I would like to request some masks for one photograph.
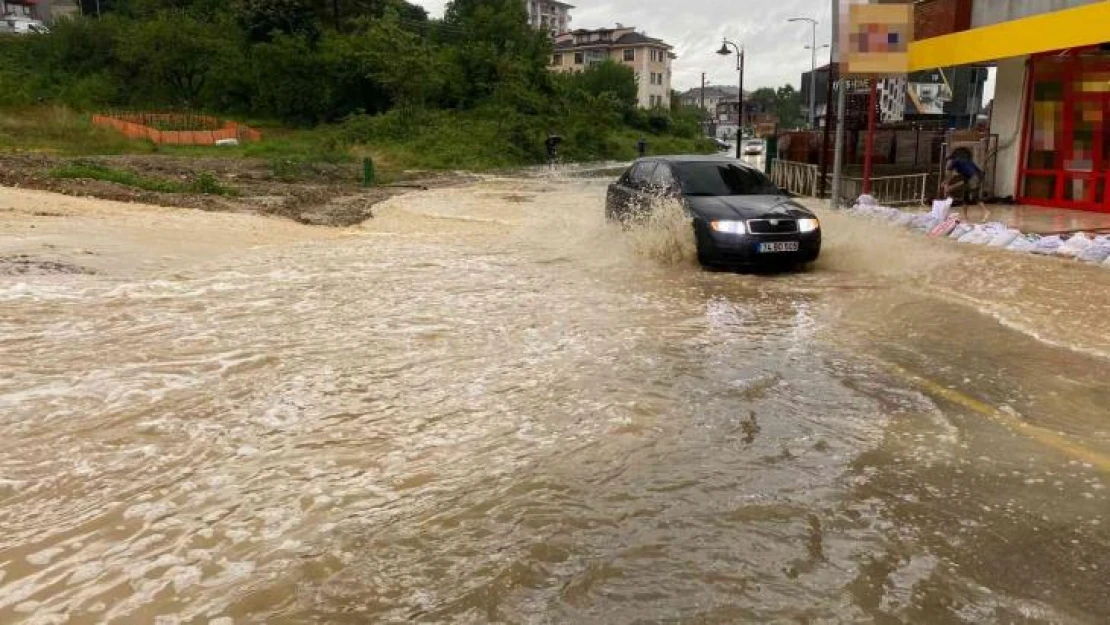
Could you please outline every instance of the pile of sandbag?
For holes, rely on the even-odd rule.
[[[952,199],[934,201],[932,209],[929,213],[906,211],[879,205],[873,197],[864,194],[850,210],[853,213],[890,224],[924,233],[933,238],[948,238],[964,244],[978,245],[1015,252],[1057,256],[1100,265],[1110,268],[1110,235],[1093,236],[1082,232],[1069,235],[1042,236],[1035,234],[1026,234],[997,222],[981,224],[968,224],[951,214]]]

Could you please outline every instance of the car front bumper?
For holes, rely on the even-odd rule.
[[[749,265],[779,265],[802,264],[815,261],[819,256],[821,245],[821,231],[806,233],[774,234],[735,234],[715,232],[702,227],[699,231],[698,241],[699,255],[705,260],[722,264]],[[798,252],[759,252],[760,243],[798,241]]]

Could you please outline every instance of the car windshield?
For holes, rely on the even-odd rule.
[[[762,145],[762,140],[755,139],[757,140],[750,140],[746,141],[746,144],[750,146],[758,145]]]
[[[757,170],[733,163],[709,161],[705,162],[680,162],[672,165],[683,194],[695,196],[775,195],[779,193],[779,189],[763,174]]]

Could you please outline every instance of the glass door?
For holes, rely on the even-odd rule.
[[[1110,212],[1110,62],[1110,55],[1095,49],[1038,57],[1033,62],[1029,128],[1026,138],[1027,147],[1022,170],[1021,200],[1031,204]]]

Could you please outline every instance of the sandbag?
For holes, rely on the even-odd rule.
[[[970,232],[974,229],[974,226],[966,223],[959,223],[952,231],[949,235],[949,238],[957,240]]]
[[[1110,240],[1097,240],[1077,255],[1078,260],[1089,263],[1101,263],[1110,257]]]
[[[1040,238],[1035,235],[1028,236],[1017,236],[1005,249],[1016,252],[1031,252],[1035,246],[1036,241]]]
[[[1086,234],[1081,232],[1074,235],[1065,241],[1060,247],[1055,250],[1056,255],[1072,258],[1076,257],[1084,250],[1094,243]]]
[[[1058,235],[1050,235],[1042,238],[1036,241],[1034,247],[1031,251],[1036,254],[1043,254],[1050,255],[1054,253],[1057,249],[1063,245],[1063,239]]]
[[[957,242],[968,244],[975,244],[977,245],[984,244],[989,241],[992,235],[986,229],[978,225],[973,227],[971,231],[959,238]]]
[[[934,200],[932,203],[932,208],[931,215],[941,222],[947,219],[953,204],[953,198],[947,198],[943,200]]]
[[[912,224],[913,220],[915,219],[915,215],[911,213],[903,213],[897,218],[890,222],[897,226],[903,227],[907,227]]]
[[[973,232],[971,237],[967,240],[963,242],[975,245],[985,245],[990,242],[994,235],[991,231],[984,228]]]
[[[961,223],[957,216],[950,215],[927,232],[928,236],[935,238],[943,237],[948,235]]]
[[[920,231],[928,231],[939,222],[931,213],[927,214],[923,214],[915,215],[909,225],[912,229]]]
[[[994,235],[987,244],[990,247],[997,247],[1002,248],[1006,247],[1021,235],[1020,231],[1014,229],[1010,229]]]

